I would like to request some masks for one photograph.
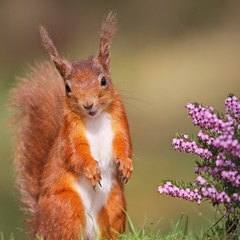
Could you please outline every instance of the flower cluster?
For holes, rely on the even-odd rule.
[[[220,192],[218,192],[214,186],[208,187],[208,183],[202,176],[198,176],[196,180],[196,184],[197,183],[201,186],[201,194],[206,198],[212,199],[211,200],[214,205],[218,203],[228,203],[230,202],[230,198],[224,191]]]
[[[230,203],[230,197],[223,191],[219,193],[214,187],[210,187],[206,188],[204,186],[201,190],[202,195],[207,198],[211,199],[211,200],[213,204],[214,205],[220,203]]]
[[[221,153],[220,154],[213,158],[215,162],[215,167],[201,166],[197,166],[195,169],[195,173],[200,174],[205,172],[212,176],[216,180],[222,180],[226,182],[231,183],[232,186],[238,188],[240,185],[240,175],[237,169],[237,165],[233,162],[229,160]]]
[[[215,139],[212,144],[213,144],[214,147],[221,149],[225,151],[235,157],[239,158],[240,156],[240,144],[236,138],[235,140],[233,135],[221,135]]]
[[[206,142],[207,145],[212,145],[214,140],[214,137],[209,136],[209,135],[202,130],[200,130],[197,136],[198,136],[198,139],[199,137],[202,141]]]
[[[182,152],[195,154],[198,158],[196,161],[197,165],[194,172],[198,175],[194,183],[190,183],[184,184],[176,182],[176,184],[165,180],[161,186],[159,186],[158,191],[160,195],[164,194],[179,198],[197,202],[199,205],[203,199],[210,200],[213,205],[223,204],[226,211],[226,217],[233,219],[237,221],[240,217],[240,135],[240,102],[234,95],[230,95],[225,101],[226,109],[225,114],[221,114],[217,112],[211,107],[204,107],[198,104],[187,104],[186,107],[189,111],[189,115],[192,119],[194,125],[201,127],[196,137],[190,137],[185,134],[179,134],[173,139],[172,144],[174,149]]]
[[[198,146],[196,142],[188,140],[188,135],[184,135],[183,138],[174,138],[172,142],[172,146],[173,145],[175,150],[183,151],[187,153],[194,153],[199,156],[204,158],[209,159],[212,155],[212,154],[208,149],[204,149]]]
[[[184,199],[192,201],[197,201],[198,204],[202,203],[201,202],[202,197],[199,193],[199,191],[198,189],[190,190],[189,188],[183,189],[185,188],[180,188],[174,185],[170,182],[168,180],[163,186],[159,186],[158,191],[161,196],[164,193],[173,197],[177,197],[183,199]]]
[[[227,117],[230,117],[229,120],[238,119],[240,118],[240,104],[236,96],[232,96],[228,97],[225,101],[226,109],[226,113]]]
[[[214,108],[210,107],[206,108],[200,105],[196,104],[187,104],[186,107],[189,111],[189,115],[191,116],[193,120],[193,124],[199,126],[204,129],[209,129],[214,131],[218,133],[228,133],[233,134],[234,130],[233,121],[228,121],[226,122],[218,117],[216,113],[214,113]]]

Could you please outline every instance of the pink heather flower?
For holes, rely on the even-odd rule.
[[[201,166],[197,166],[195,169],[195,173],[200,174],[204,172],[204,173],[208,173],[210,175],[214,177],[212,178],[219,180],[221,179],[230,184],[234,187],[239,187],[240,185],[240,176],[237,171],[236,164],[229,160],[227,160],[225,156],[221,153],[215,158],[213,158],[215,161],[216,166],[215,167]],[[198,176],[196,180],[196,182],[200,184],[200,185],[204,185],[206,183],[202,176]]]
[[[220,136],[216,138],[213,142],[213,146],[215,146],[217,148],[223,149],[223,150],[232,155],[239,158],[240,156],[240,143],[235,139],[234,139],[232,135],[220,135]]]
[[[161,186],[159,186],[158,189],[159,194],[162,195],[164,191],[164,188]]]
[[[203,141],[205,141],[208,145],[212,145],[213,142],[215,138],[213,137],[211,137],[206,133],[202,130],[200,130],[197,136]]]
[[[225,100],[226,110],[226,115],[227,115],[232,119],[231,113],[232,114],[234,119],[240,118],[240,103],[237,98],[236,96],[231,96],[233,97],[230,97]]]
[[[223,180],[225,180],[230,183],[232,183],[230,184],[234,187],[239,187],[240,185],[240,174],[238,174],[238,171],[222,171],[221,175]]]
[[[233,134],[234,132],[234,127],[233,122],[225,122],[221,119],[218,118],[216,114],[213,113],[213,109],[211,108],[205,108],[199,105],[195,106],[192,104],[187,104],[186,107],[189,111],[189,115],[191,116],[193,120],[193,124],[196,125],[200,126],[201,128],[208,129],[215,131],[217,133],[228,133]]]
[[[188,135],[184,134],[186,135],[183,135],[184,140],[185,139],[188,139]]]
[[[180,187],[181,184],[175,186],[170,181],[166,182],[163,186],[159,186],[158,191],[160,195],[166,194],[170,196],[197,202],[199,205],[204,198],[210,200],[213,205],[223,204],[226,210],[226,216],[230,217],[239,218],[239,212],[240,194],[239,190],[240,184],[240,174],[239,170],[240,166],[240,102],[234,95],[225,100],[226,109],[225,116],[215,113],[213,107],[205,107],[195,104],[187,104],[186,106],[194,124],[200,127],[200,129],[197,135],[196,141],[191,140],[189,136],[185,134],[172,140],[172,144],[175,150],[187,153],[193,153],[202,158],[202,160],[197,160],[198,164],[195,169],[195,173],[198,175],[194,183],[190,185],[193,189]]]
[[[205,197],[209,196],[208,195],[208,192],[206,188],[204,186],[201,190],[202,195]]]
[[[201,176],[198,176],[196,180],[196,183],[197,181],[200,185],[204,185],[208,182]]]
[[[236,164],[226,158],[223,154],[224,153],[219,153],[216,158],[216,161],[215,162],[217,167],[222,168],[227,167],[233,170],[237,169],[236,168]]]
[[[236,193],[235,192],[232,196],[234,201],[236,202],[240,202],[240,196]]]
[[[216,196],[216,200],[221,203],[229,203],[230,201],[230,199],[228,195],[223,191]]]
[[[187,153],[194,153],[199,156],[204,158],[207,159],[211,158],[212,154],[208,149],[204,149],[200,147],[198,147],[196,142],[194,141],[186,140],[186,137],[185,139],[179,138],[174,138],[172,142],[172,146],[173,145],[175,150],[183,151]]]
[[[224,203],[222,204],[227,203],[229,203],[231,200],[229,196],[223,191],[219,193],[213,186],[211,187],[207,187],[209,188],[203,187],[202,186],[201,192],[204,197],[207,198],[211,199],[212,203],[215,204]]]
[[[198,189],[190,190],[189,188],[183,189],[185,188],[180,188],[174,185],[170,182],[166,182],[163,186],[159,186],[158,189],[159,194],[161,195],[164,193],[173,197],[177,197],[183,199],[189,200],[191,201],[195,201],[199,204],[201,203],[201,199],[202,199],[201,195],[199,193]]]

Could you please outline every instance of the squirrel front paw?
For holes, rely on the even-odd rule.
[[[85,175],[94,189],[95,190],[97,183],[102,187],[100,182],[101,178],[101,173],[99,169],[98,168],[98,163],[96,161],[92,162],[93,163],[87,165],[84,169],[84,171]]]
[[[116,162],[119,166],[119,170],[118,168],[120,175],[120,176],[123,182],[127,183],[131,176],[133,170],[133,166],[132,161],[131,159],[127,157],[125,158],[118,158],[117,156],[116,161]]]

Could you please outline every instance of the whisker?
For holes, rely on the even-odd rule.
[[[140,98],[137,97],[130,92],[126,90],[118,89],[117,90],[121,97],[123,102],[129,106],[130,106],[138,110],[138,111],[143,112],[142,107],[140,107],[135,104],[136,102],[138,103],[142,103],[149,106],[153,107],[153,105]],[[127,101],[130,100],[131,102]],[[132,103],[133,102],[135,103]]]

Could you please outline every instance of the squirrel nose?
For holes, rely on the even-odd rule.
[[[88,110],[92,108],[93,104],[94,103],[86,105],[82,104],[85,109]]]

